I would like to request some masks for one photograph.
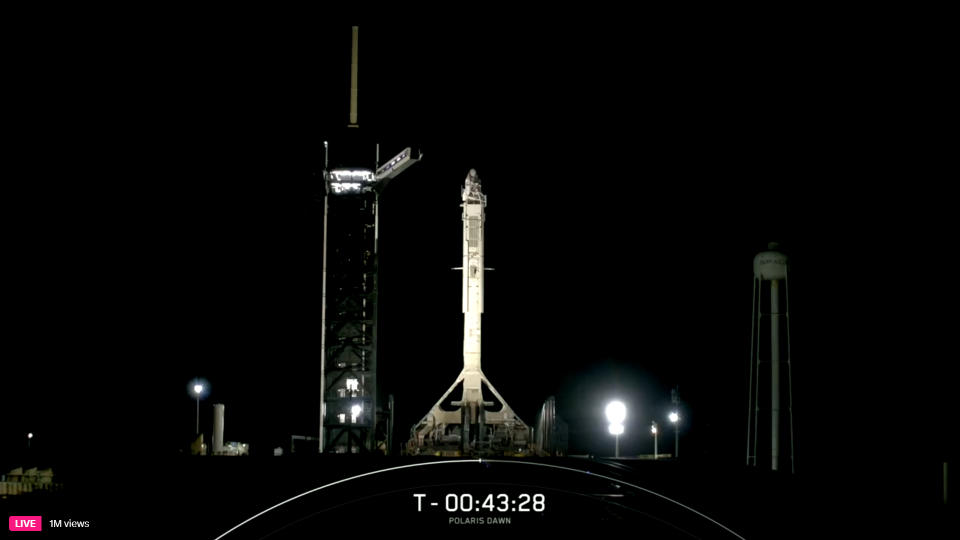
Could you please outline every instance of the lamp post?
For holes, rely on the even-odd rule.
[[[609,432],[615,436],[615,457],[619,458],[619,435],[624,432],[624,426],[621,424],[609,424]]]
[[[34,436],[35,435],[31,432],[27,434],[28,448],[29,451],[31,448],[32,443],[32,439]]]
[[[679,415],[676,411],[672,411],[669,415],[669,421],[673,424],[675,433],[675,447],[674,458],[677,459],[679,455],[678,429]]]
[[[679,391],[679,386],[677,386],[671,390],[671,402],[673,406],[673,410],[669,416],[670,421],[674,424],[675,438],[675,446],[674,459],[678,459],[679,455],[679,440],[678,436],[679,424]]]
[[[626,416],[626,407],[621,401],[611,401],[606,407],[605,414],[609,423],[609,432],[615,436],[615,457],[619,458],[619,437],[624,431],[623,422]]]
[[[670,423],[673,424],[673,458],[676,459],[680,457],[680,415],[676,411],[670,412]]]
[[[658,459],[658,433],[657,424],[654,420],[651,427],[651,432],[654,437],[654,460]]]
[[[196,383],[193,387],[193,391],[196,396],[197,403],[196,424],[196,434],[199,435],[199,408],[200,398],[204,388],[203,384]]]

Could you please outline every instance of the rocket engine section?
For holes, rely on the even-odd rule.
[[[525,452],[530,440],[530,429],[516,415],[486,378],[481,369],[482,317],[484,306],[484,229],[486,197],[482,192],[480,181],[475,170],[470,169],[461,192],[462,200],[463,259],[462,264],[462,312],[464,316],[463,369],[454,383],[427,415],[411,429],[411,437],[405,450],[409,454],[431,453],[445,455],[499,454]],[[455,391],[458,386],[463,386],[460,399],[448,403],[456,409],[448,410],[442,406]],[[500,410],[495,410],[497,402],[484,400],[484,386],[499,402]]]

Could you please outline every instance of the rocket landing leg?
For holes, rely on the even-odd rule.
[[[415,456],[420,454],[451,456],[462,455],[526,455],[531,438],[530,429],[515,413],[484,375],[463,372],[430,410],[411,430],[411,435],[404,452]],[[482,383],[474,388],[464,383],[464,399],[450,402],[459,384],[475,377]],[[482,399],[484,385],[499,402],[500,408],[496,410],[497,403]],[[451,406],[452,410],[445,409],[444,404]]]

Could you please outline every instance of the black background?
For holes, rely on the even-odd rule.
[[[942,127],[953,112],[943,107],[944,73],[935,60],[937,38],[772,24],[758,27],[617,24],[369,25],[361,27],[360,130],[347,131],[350,26],[325,23],[309,30],[213,21],[153,26],[141,21],[108,32],[41,25],[9,50],[4,114],[5,336],[2,402],[2,465],[163,460],[177,456],[193,434],[195,406],[186,385],[196,375],[211,381],[212,393],[201,402],[201,428],[210,431],[211,403],[226,403],[226,438],[250,443],[253,455],[269,455],[292,435],[318,432],[322,213],[322,140],[331,141],[331,164],[372,165],[376,142],[383,160],[411,145],[426,157],[392,182],[381,198],[381,384],[397,398],[397,439],[441,396],[461,367],[460,260],[459,189],[469,168],[477,169],[488,197],[486,302],[483,365],[486,376],[529,424],[545,398],[556,394],[561,414],[570,424],[570,453],[610,454],[601,407],[616,395],[630,407],[622,453],[652,453],[649,421],[665,422],[671,387],[679,384],[685,412],[681,444],[686,455],[733,468],[743,463],[752,257],[774,239],[791,258],[790,299],[798,470],[832,475],[874,464],[936,493],[936,465],[948,456],[947,379],[954,298],[951,189]],[[36,433],[31,454],[23,457],[27,431]]]

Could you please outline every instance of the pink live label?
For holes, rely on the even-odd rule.
[[[9,531],[42,531],[42,520],[41,516],[9,516]]]

